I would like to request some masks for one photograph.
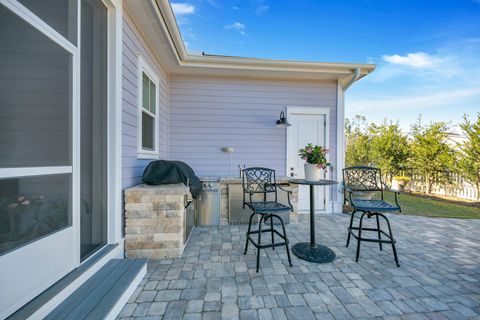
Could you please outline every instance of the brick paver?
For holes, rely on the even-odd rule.
[[[345,245],[348,216],[342,214],[318,216],[316,221],[317,241],[332,248],[338,257],[331,264],[314,264],[299,259],[292,255],[293,267],[288,266],[286,253],[284,248],[262,250],[260,273],[255,272],[255,249],[251,245],[247,255],[243,255],[246,225],[234,225],[215,228],[195,228],[182,257],[171,260],[153,260],[149,262],[147,275],[123,309],[119,318],[166,319],[361,319],[377,318],[398,319],[480,319],[480,220],[441,219],[407,216],[390,216],[399,255],[401,267],[396,268],[390,247],[384,245],[384,250],[380,252],[377,243],[362,243],[361,256],[358,263],[354,262],[356,241],[347,249]],[[300,217],[299,224],[288,225],[287,232],[291,244],[309,239],[309,227],[307,217]]]

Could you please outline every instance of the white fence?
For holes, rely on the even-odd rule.
[[[435,195],[438,195],[468,200],[477,201],[477,198],[479,191],[476,187],[470,184],[466,181],[460,176],[455,174],[452,178],[453,183],[444,185],[445,184],[433,183],[431,193]],[[426,192],[426,186],[423,178],[415,176],[406,186],[406,190],[417,192]]]

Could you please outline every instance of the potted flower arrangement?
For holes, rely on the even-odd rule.
[[[35,225],[38,219],[38,212],[43,203],[43,196],[35,197],[18,196],[16,199],[14,199],[8,204],[6,212],[9,220],[10,236],[14,238],[20,237],[24,235],[32,232]]]
[[[302,159],[306,161],[305,166],[305,180],[310,181],[316,181],[320,180],[321,176],[321,170],[326,170],[331,164],[327,161],[326,156],[328,154],[329,150],[321,146],[315,145],[309,143],[303,148],[299,149],[299,155]]]

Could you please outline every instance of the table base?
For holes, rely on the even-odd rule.
[[[298,243],[292,246],[292,252],[299,258],[310,262],[319,263],[328,263],[333,261],[336,256],[334,252],[329,248],[320,244],[316,244],[311,248],[310,243],[306,242]]]

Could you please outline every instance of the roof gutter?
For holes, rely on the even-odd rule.
[[[150,0],[153,7],[154,7],[158,17],[160,18],[159,21],[167,31],[170,36],[170,44],[174,50],[177,56],[178,62],[181,63],[188,55],[188,54],[179,30],[177,21],[172,8],[168,0]]]

